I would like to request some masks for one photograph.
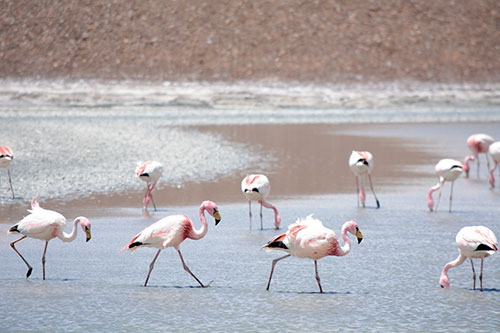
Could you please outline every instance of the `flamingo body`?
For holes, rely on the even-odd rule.
[[[76,238],[77,232],[76,225],[79,223],[86,234],[87,243],[91,238],[91,231],[90,233],[91,223],[87,218],[82,216],[78,217],[74,220],[72,232],[68,234],[65,232],[66,226],[66,218],[58,212],[44,209],[39,206],[38,199],[32,199],[30,214],[9,229],[9,233],[18,233],[24,236],[11,243],[11,247],[15,250],[28,267],[27,278],[31,274],[32,268],[15,247],[15,243],[27,237],[38,239],[46,241],[44,253],[42,258],[43,274],[43,279],[45,279],[45,255],[48,243],[52,239],[57,237],[64,242],[71,242]]]
[[[351,251],[351,244],[347,234],[348,232],[356,236],[359,244],[363,237],[356,222],[352,221],[345,222],[341,232],[344,245],[341,245],[335,233],[330,229],[325,227],[321,221],[309,215],[304,219],[299,219],[293,224],[289,226],[287,232],[271,239],[263,248],[267,250],[281,250],[288,253],[286,256],[273,260],[272,268],[267,287],[268,291],[275,265],[279,260],[292,256],[303,258],[308,258],[314,260],[316,271],[316,279],[321,293],[322,289],[317,270],[317,260],[327,256],[345,256]]]
[[[250,229],[251,227],[251,220],[252,216],[251,209],[251,202],[256,201],[261,204],[260,213],[261,225],[261,229],[263,229],[262,212],[262,207],[273,209],[274,213],[274,220],[275,228],[278,229],[281,221],[277,208],[266,200],[271,190],[271,186],[269,180],[266,175],[260,174],[252,174],[247,176],[242,180],[241,185],[241,190],[247,199],[249,203],[249,209]]]
[[[494,187],[495,181],[493,173],[500,163],[500,141],[490,144],[488,152],[491,157],[492,157],[494,165],[493,166],[489,171],[489,180],[491,187]],[[500,173],[500,168],[499,171]]]
[[[156,207],[151,193],[156,185],[163,172],[163,167],[160,162],[152,161],[147,161],[145,162],[139,162],[136,168],[136,176],[147,184],[147,189],[143,201],[144,204],[143,209],[146,210],[150,200],[151,200],[156,211]]]
[[[453,186],[454,182],[461,174],[463,170],[463,166],[461,162],[451,159],[442,159],[436,164],[435,169],[435,173],[438,178],[438,182],[436,186],[431,187],[428,193],[428,206],[431,212],[437,210],[443,186],[446,181],[451,182],[449,210],[451,212],[452,197],[453,191]],[[437,190],[439,190],[439,195],[438,200],[434,208],[434,202],[432,197],[432,193]]]
[[[359,193],[358,206],[361,201],[361,207],[365,207],[365,202],[366,198],[364,186],[366,175],[369,179],[371,189],[376,201],[377,207],[378,208],[380,207],[380,203],[375,194],[372,183],[371,176],[371,171],[374,165],[373,156],[370,152],[366,151],[357,151],[353,150],[350,156],[349,161],[349,166],[356,178],[357,194]]]
[[[5,146],[0,146],[0,168],[4,168],[8,170],[7,171],[10,187],[12,193],[12,197],[15,198],[11,178],[10,171],[8,168],[10,164],[14,157],[12,150],[9,147]]]
[[[479,158],[479,153],[484,153],[486,157],[488,169],[489,169],[489,165],[488,152],[489,147],[495,140],[490,136],[486,134],[481,133],[477,134],[472,134],[467,140],[467,144],[472,155],[465,157],[464,162],[464,166],[465,176],[468,177],[470,169],[469,164],[469,160],[477,160],[477,177],[479,177],[479,167],[480,163]]]
[[[128,243],[123,247],[121,251],[128,250],[132,252],[136,250],[140,247],[154,247],[159,249],[151,264],[144,286],[147,286],[148,281],[155,262],[161,250],[169,247],[173,247],[177,250],[184,268],[188,273],[192,275],[201,286],[205,287],[197,277],[192,273],[184,262],[179,246],[187,238],[195,240],[203,238],[206,234],[208,229],[207,223],[204,214],[205,211],[214,217],[216,226],[221,220],[217,205],[210,201],[205,201],[201,204],[199,212],[202,227],[198,230],[195,229],[193,223],[187,216],[179,214],[168,216],[154,223],[143,230],[138,234]]]
[[[462,264],[467,258],[471,261],[471,265],[473,273],[473,288],[475,290],[476,276],[472,259],[481,259],[481,270],[479,278],[480,282],[480,290],[483,290],[482,284],[483,274],[483,260],[498,251],[497,239],[494,233],[488,228],[484,226],[468,226],[463,228],[457,233],[456,242],[459,252],[457,259],[446,264],[443,269],[440,278],[440,286],[444,288],[451,286],[448,274],[448,270]]]

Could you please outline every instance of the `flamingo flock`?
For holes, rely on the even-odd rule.
[[[334,231],[324,226],[322,221],[310,215],[288,226],[287,231],[270,239],[262,248],[269,251],[274,249],[288,253],[273,260],[266,290],[269,290],[275,267],[278,262],[289,257],[307,258],[314,261],[315,277],[320,293],[324,293],[318,271],[318,260],[328,256],[342,257],[351,252],[351,242],[348,234],[355,235],[358,245],[364,238],[356,221],[346,221],[341,228],[342,245]],[[133,252],[142,247],[152,247],[158,249],[149,267],[144,284],[146,288],[155,264],[162,250],[172,246],[177,252],[184,270],[193,277],[202,288],[207,287],[190,269],[185,262],[179,246],[185,239],[200,240],[207,234],[208,228],[205,213],[213,217],[217,226],[221,219],[218,206],[213,201],[203,201],[199,208],[200,228],[196,229],[193,222],[185,215],[177,214],[164,217],[145,228],[130,240],[121,250]],[[88,218],[81,216],[74,219],[72,230],[69,234],[65,232],[66,218],[58,212],[41,208],[37,198],[32,199],[30,214],[9,229],[8,233],[23,235],[9,244],[27,266],[26,279],[31,275],[33,268],[14,245],[28,237],[45,241],[42,259],[42,276],[45,281],[45,259],[49,240],[58,238],[65,242],[72,242],[77,237],[77,223],[85,231],[87,243],[91,237],[91,224]],[[494,172],[500,163],[500,142],[495,142],[491,136],[484,134],[474,134],[466,140],[472,155],[466,156],[463,162],[447,158],[439,161],[434,168],[439,183],[429,189],[427,198],[429,211],[433,212],[437,211],[443,187],[446,182],[450,183],[449,211],[451,213],[454,183],[464,171],[467,178],[470,170],[469,161],[477,160],[477,174],[479,178],[479,154],[485,154],[489,173],[489,182],[492,188],[495,184]],[[483,274],[484,260],[498,251],[497,239],[493,231],[484,226],[469,226],[461,228],[455,239],[460,254],[456,259],[446,264],[442,270],[439,283],[442,288],[450,287],[449,270],[462,264],[466,259],[470,259],[473,275],[473,289],[476,289],[476,275],[473,259],[481,259],[481,266],[479,278],[480,290],[483,291]],[[271,187],[268,177],[263,174],[250,174],[243,178],[241,185],[241,191],[248,201],[250,228],[252,230],[252,200],[260,204],[260,229],[263,230],[263,207],[273,210],[274,216],[274,229],[280,229],[281,218],[276,207],[267,201]],[[377,210],[381,206],[374,190],[371,175],[373,167],[373,156],[370,152],[353,150],[349,158],[349,166],[356,178],[356,194],[358,198],[358,206],[365,207],[366,198],[365,185],[367,178],[374,197]],[[143,210],[146,211],[150,200],[157,211],[152,192],[163,172],[162,164],[153,160],[137,164],[135,175],[146,183],[147,187],[143,200]],[[12,197],[15,198],[8,166],[13,158],[12,150],[6,146],[0,146],[0,168],[7,168]],[[432,194],[439,190],[436,204]],[[490,168],[488,154],[492,159],[494,166]]]

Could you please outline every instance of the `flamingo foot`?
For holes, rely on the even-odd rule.
[[[26,276],[26,278],[29,278],[30,274],[31,275],[33,268],[30,266],[28,269]]]

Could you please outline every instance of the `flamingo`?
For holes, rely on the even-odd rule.
[[[12,194],[12,198],[16,198],[15,197],[12,184],[10,172],[9,168],[8,168],[10,163],[14,157],[12,151],[9,147],[5,146],[0,146],[0,168],[6,168],[7,170],[10,187]]]
[[[261,231],[263,228],[263,224],[262,217],[263,219],[262,208],[263,206],[270,209],[274,210],[274,221],[275,229],[279,229],[281,218],[276,207],[270,203],[265,200],[269,194],[271,187],[270,183],[268,179],[265,175],[261,174],[252,174],[247,176],[242,180],[241,185],[241,189],[243,193],[248,200],[249,206],[249,210],[250,230],[252,226],[252,222],[251,201],[257,201],[260,205],[260,213]]]
[[[488,149],[491,144],[495,141],[492,137],[486,134],[474,134],[470,136],[467,140],[467,144],[472,154],[472,155],[465,157],[464,164],[465,177],[468,178],[470,169],[469,164],[469,160],[473,160],[476,159],[477,163],[477,176],[479,179],[479,167],[480,163],[479,158],[479,153],[485,153],[488,168],[489,170],[490,166],[488,156]]]
[[[483,289],[482,283],[483,277],[483,264],[484,258],[488,257],[498,251],[497,239],[494,233],[488,228],[484,226],[468,226],[463,228],[456,234],[456,243],[459,251],[459,255],[455,260],[448,263],[444,266],[441,274],[439,283],[442,288],[446,288],[450,286],[450,281],[448,275],[448,270],[462,264],[467,258],[470,259],[473,275],[473,288],[475,291],[476,285],[476,275],[473,262],[473,258],[477,258],[481,259],[481,271],[479,277],[481,292]]]
[[[187,238],[195,240],[201,239],[206,235],[208,228],[204,213],[207,211],[209,215],[214,216],[216,226],[221,220],[217,205],[213,202],[209,201],[203,201],[199,209],[199,213],[201,224],[201,228],[197,230],[194,229],[193,223],[186,215],[171,215],[161,219],[147,227],[138,234],[128,243],[121,249],[121,252],[128,250],[132,252],[141,247],[152,247],[159,248],[153,260],[150,264],[148,273],[144,285],[146,287],[152,270],[157,259],[162,249],[169,247],[174,247],[178,253],[184,269],[203,287],[205,286],[191,271],[185,263],[179,247],[182,242]]]
[[[299,218],[295,223],[289,226],[287,232],[271,239],[263,248],[267,250],[281,250],[287,252],[288,254],[273,260],[270,274],[266,290],[269,290],[274,268],[277,262],[288,257],[293,256],[303,258],[309,258],[314,260],[315,268],[315,276],[321,294],[323,291],[318,273],[317,264],[317,260],[329,255],[338,256],[345,256],[350,252],[351,244],[347,234],[348,232],[356,236],[358,240],[358,244],[362,241],[363,237],[356,222],[352,221],[348,221],[343,224],[341,231],[344,246],[341,246],[335,233],[330,229],[324,227],[321,221],[309,215],[304,219]]]
[[[45,240],[45,245],[42,258],[43,280],[45,280],[45,257],[47,250],[48,242],[56,236],[64,242],[71,242],[76,238],[77,232],[76,226],[79,222],[86,235],[87,243],[91,238],[91,224],[88,218],[81,216],[76,218],[73,223],[73,229],[68,235],[64,230],[66,226],[66,218],[58,212],[44,209],[39,206],[38,197],[32,200],[30,214],[9,229],[8,233],[21,233],[23,236],[9,244],[21,258],[28,267],[26,278],[30,276],[32,272],[32,267],[15,247],[15,243],[19,242],[27,237],[43,240]]]
[[[436,164],[435,168],[435,172],[439,180],[435,186],[431,187],[428,193],[428,206],[431,212],[433,211],[437,211],[437,207],[438,207],[443,185],[445,181],[450,181],[451,185],[449,207],[449,212],[451,212],[452,201],[453,187],[454,182],[460,175],[462,173],[463,167],[462,163],[456,160],[450,159],[442,159]],[[434,208],[434,202],[432,197],[432,193],[437,190],[439,190],[438,200]]]
[[[356,177],[356,181],[357,193],[359,193],[358,206],[361,200],[361,206],[365,208],[365,198],[366,198],[364,189],[365,175],[367,175],[370,183],[370,187],[373,194],[376,200],[377,208],[380,208],[380,204],[375,194],[372,183],[371,176],[371,171],[374,165],[373,161],[373,157],[371,153],[366,151],[357,151],[353,150],[350,156],[349,161],[349,165]]]
[[[491,185],[491,187],[494,187],[495,180],[493,174],[493,173],[497,167],[500,163],[500,141],[491,144],[488,151],[494,162],[494,166],[489,170],[489,181]],[[500,168],[499,170],[499,175],[500,173]]]
[[[143,200],[144,204],[143,210],[146,210],[151,198],[152,203],[156,212],[156,206],[153,199],[152,193],[151,193],[163,172],[163,166],[159,162],[153,161],[148,161],[146,162],[139,162],[136,169],[136,176],[147,184],[147,189]]]

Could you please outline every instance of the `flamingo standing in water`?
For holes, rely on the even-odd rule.
[[[470,136],[467,140],[467,144],[472,154],[471,156],[466,156],[464,161],[463,168],[466,178],[468,178],[470,169],[469,165],[469,161],[476,159],[477,163],[477,177],[479,177],[479,167],[480,163],[479,158],[479,153],[484,153],[486,157],[487,164],[488,170],[490,167],[488,156],[488,149],[491,144],[495,141],[492,137],[486,134],[475,134]]]
[[[153,260],[150,264],[148,273],[144,285],[146,287],[152,270],[157,259],[162,249],[169,247],[174,247],[178,253],[184,269],[203,287],[205,286],[191,271],[185,263],[180,250],[180,244],[187,238],[195,240],[201,239],[206,235],[208,228],[204,213],[206,212],[215,218],[215,226],[220,222],[221,218],[216,204],[210,201],[204,201],[201,205],[199,211],[201,226],[198,230],[194,229],[193,223],[186,215],[174,215],[168,216],[150,225],[138,234],[128,243],[121,249],[122,252],[126,250],[134,251],[140,247],[152,247],[159,248]]]
[[[350,221],[344,223],[341,232],[344,246],[341,246],[335,233],[330,229],[324,227],[321,221],[309,215],[304,219],[299,219],[293,224],[289,226],[287,232],[276,237],[269,241],[263,248],[267,250],[281,250],[289,253],[288,254],[273,260],[270,274],[266,290],[269,290],[274,268],[277,262],[288,257],[293,256],[303,258],[309,258],[314,260],[315,268],[315,276],[321,293],[323,292],[317,267],[317,260],[327,256],[345,256],[350,252],[351,244],[347,234],[348,232],[356,236],[358,240],[358,244],[361,242],[363,237],[356,222]]]
[[[144,205],[143,209],[146,210],[150,200],[150,198],[152,202],[156,212],[156,206],[153,199],[152,192],[156,184],[161,176],[163,172],[163,166],[159,162],[153,161],[147,161],[145,162],[139,162],[136,171],[136,176],[147,184],[147,189],[143,201]]]
[[[476,285],[476,275],[473,262],[473,258],[477,258],[481,259],[481,271],[479,277],[481,292],[483,289],[482,283],[483,277],[483,263],[484,259],[498,251],[497,239],[494,233],[488,228],[484,226],[469,226],[461,229],[456,236],[456,243],[459,251],[459,255],[455,260],[448,263],[443,268],[440,278],[440,285],[442,288],[446,288],[450,286],[450,281],[448,275],[448,270],[462,264],[467,258],[470,259],[473,275],[473,288],[475,291]]]
[[[274,221],[275,229],[279,229],[281,218],[276,207],[270,203],[265,200],[269,194],[271,187],[270,183],[268,179],[265,175],[259,174],[252,174],[247,176],[242,180],[241,185],[241,190],[248,200],[249,204],[249,210],[250,230],[252,227],[252,222],[251,201],[257,201],[260,205],[260,213],[261,231],[263,228],[263,217],[262,208],[263,206],[270,209],[274,210]]]
[[[461,162],[451,159],[442,159],[436,164],[435,168],[435,172],[439,180],[436,186],[431,187],[428,193],[428,206],[431,212],[437,210],[442,191],[443,186],[445,181],[450,181],[451,183],[450,195],[449,206],[449,212],[451,212],[452,201],[453,187],[454,181],[459,177],[463,170],[463,166]],[[434,208],[434,202],[432,197],[432,193],[437,190],[439,190],[438,200]]]
[[[0,146],[0,168],[6,168],[7,170],[10,187],[12,194],[12,198],[16,198],[15,197],[11,180],[11,177],[9,168],[8,168],[10,163],[14,157],[12,151],[9,147],[5,146]]]
[[[373,157],[371,153],[366,151],[357,151],[353,150],[350,156],[349,161],[349,165],[356,177],[356,181],[357,195],[359,192],[358,207],[361,200],[361,206],[365,208],[365,192],[364,187],[365,179],[365,175],[367,175],[370,183],[370,187],[373,194],[376,200],[377,208],[380,208],[380,204],[375,194],[372,183],[371,176],[371,171],[374,165],[373,162]]]
[[[489,171],[489,181],[491,185],[491,187],[494,187],[495,180],[493,174],[495,170],[500,163],[500,141],[491,144],[488,151],[493,160],[494,164],[494,165]],[[500,173],[500,168],[499,170],[499,175]]]
[[[26,278],[30,276],[32,272],[32,267],[15,247],[15,243],[19,242],[27,237],[43,240],[45,240],[45,245],[42,258],[43,280],[45,280],[45,259],[48,243],[51,239],[57,237],[64,242],[71,242],[76,238],[77,232],[76,226],[79,222],[86,235],[87,243],[91,238],[91,222],[85,217],[81,216],[76,218],[73,223],[73,229],[68,235],[64,230],[66,226],[66,218],[59,213],[51,210],[47,210],[40,207],[38,202],[38,198],[32,200],[30,214],[24,218],[18,223],[9,229],[9,233],[19,233],[24,235],[10,244],[13,249],[21,258],[28,267]]]

